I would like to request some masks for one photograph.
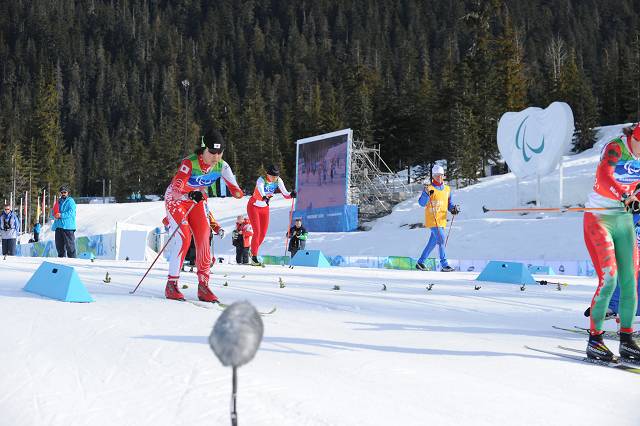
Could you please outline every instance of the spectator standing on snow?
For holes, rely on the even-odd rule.
[[[247,205],[247,211],[254,233],[251,244],[251,260],[253,265],[260,265],[262,264],[258,258],[259,249],[266,235],[269,224],[269,202],[278,190],[287,199],[296,198],[296,190],[289,192],[286,188],[283,181],[279,176],[279,169],[274,165],[269,165],[266,170],[266,176],[258,178],[255,187],[254,192]]]
[[[632,212],[640,213],[640,203],[637,198],[640,191],[640,163],[637,159],[640,155],[640,126],[636,126],[633,130],[627,129],[623,135],[612,140],[603,148],[599,164],[596,169],[595,182],[586,204],[587,208],[603,208],[611,210],[592,211],[584,213],[584,239],[598,277],[598,285],[590,305],[590,334],[586,351],[588,358],[609,361],[615,357],[603,341],[603,324],[609,303],[616,286],[620,287],[619,313],[620,317],[620,339],[619,352],[622,359],[640,360],[640,348],[632,338],[634,318],[638,301],[637,284],[638,252]]]
[[[60,196],[53,206],[52,213],[55,220],[51,228],[55,233],[55,243],[58,257],[63,257],[76,258],[75,238],[76,224],[76,204],[73,198],[69,194],[70,192],[69,187],[62,185],[59,190]]]
[[[302,218],[296,218],[295,221],[294,226],[290,228],[288,235],[289,237],[288,251],[291,252],[291,257],[292,259],[299,250],[304,250],[308,236],[307,230],[302,226]]]
[[[219,300],[209,288],[211,260],[210,238],[211,226],[206,207],[207,199],[206,190],[220,178],[224,179],[228,189],[234,198],[241,198],[243,194],[230,167],[222,158],[225,146],[225,142],[219,131],[208,126],[205,131],[201,147],[182,161],[176,174],[165,192],[165,205],[171,233],[178,228],[175,236],[174,247],[169,256],[169,270],[165,293],[166,298],[176,300],[184,300],[184,296],[178,288],[179,275],[193,235],[195,240],[197,274],[198,278],[198,300],[215,303]]]
[[[2,240],[2,253],[5,257],[7,255],[14,256],[16,249],[16,241],[20,231],[20,222],[15,213],[13,212],[10,204],[5,204],[4,209],[0,217],[0,236]]]
[[[243,215],[238,215],[236,221],[236,229],[234,230],[232,242],[236,249],[236,264],[249,264],[249,253],[253,231],[248,217]]]
[[[438,165],[434,165],[432,169],[432,178],[431,182],[426,182],[419,199],[420,206],[424,207],[425,223],[425,227],[430,230],[430,237],[417,262],[416,269],[422,270],[426,270],[424,262],[436,245],[438,246],[441,266],[441,271],[446,272],[450,272],[454,270],[448,263],[445,251],[445,231],[447,216],[447,211],[456,216],[460,211],[459,206],[452,204],[451,188],[444,183],[444,170],[442,166]]]
[[[39,240],[39,236],[41,229],[41,225],[39,222],[35,222],[35,223],[32,229],[33,235],[33,242],[38,242]]]

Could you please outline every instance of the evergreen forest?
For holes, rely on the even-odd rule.
[[[279,165],[288,188],[294,188],[295,140],[348,127],[369,146],[380,146],[382,156],[394,171],[446,158],[449,177],[472,183],[498,158],[495,129],[503,112],[563,100],[572,107],[576,123],[575,151],[591,147],[594,126],[636,121],[640,118],[640,0],[101,0],[1,0],[0,5],[0,195],[7,200],[11,191],[35,193],[67,183],[75,195],[101,194],[104,181],[120,200],[134,192],[162,195],[182,158],[199,146],[203,125],[209,121],[221,130],[228,144],[224,156],[245,189],[252,190],[256,178],[270,162]]]

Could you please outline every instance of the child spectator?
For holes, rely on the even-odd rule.
[[[251,239],[253,235],[253,230],[247,216],[239,215],[236,220],[236,228],[233,233],[232,243],[236,248],[236,260],[237,264],[249,264],[249,249],[251,245]]]

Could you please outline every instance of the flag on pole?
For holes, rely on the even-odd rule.
[[[46,189],[43,189],[42,202],[42,226],[44,227],[46,223],[46,206],[45,202],[46,198]]]
[[[38,223],[40,222],[41,209],[40,205],[40,201],[37,197],[36,200],[36,215],[35,222]]]

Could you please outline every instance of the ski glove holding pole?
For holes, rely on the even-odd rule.
[[[204,199],[204,196],[202,192],[197,190],[193,190],[195,191],[191,191],[188,193],[188,197],[195,202],[198,203]]]
[[[622,201],[627,211],[635,214],[640,213],[640,202],[635,195],[623,194],[622,198],[621,202]]]
[[[459,205],[454,205],[451,210],[451,214],[455,216],[461,212]]]
[[[270,197],[264,196],[263,195],[262,201],[263,201],[268,205],[269,205]]]
[[[640,213],[640,201],[636,200],[634,200],[627,205],[627,210],[631,212],[632,213],[636,214]]]

